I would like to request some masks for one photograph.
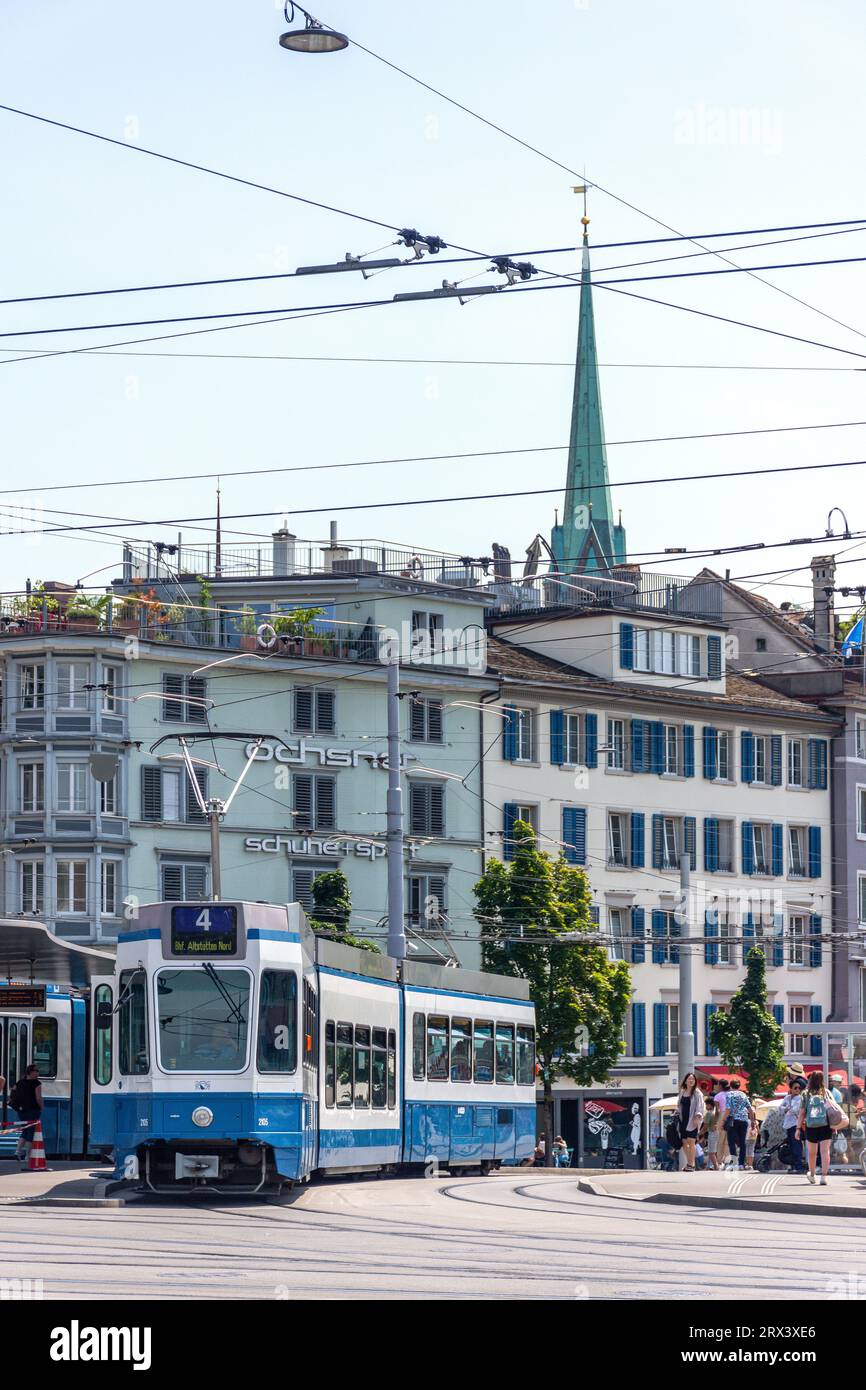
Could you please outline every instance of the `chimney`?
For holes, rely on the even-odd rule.
[[[835,618],[834,599],[835,559],[832,555],[813,557],[811,562],[813,594],[813,618],[814,640],[821,650],[831,653],[835,651]]]
[[[274,577],[287,576],[293,573],[295,568],[295,544],[297,537],[288,530],[287,524],[284,523],[283,527],[272,534],[273,548],[273,573]]]

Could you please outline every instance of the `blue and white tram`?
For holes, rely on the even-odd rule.
[[[492,1167],[529,1157],[535,1144],[534,1016],[525,981],[398,961],[314,937],[299,905],[221,902],[159,904],[142,908],[139,921],[119,936],[116,973],[93,981],[91,1144],[114,1147],[118,1173],[157,1191],[197,1187],[244,1192],[308,1179],[312,1174],[388,1170],[435,1161],[453,1167]]]

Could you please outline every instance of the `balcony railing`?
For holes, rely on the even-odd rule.
[[[414,549],[410,546],[379,540],[324,543],[302,541],[292,538],[259,547],[226,544],[221,546],[219,564],[214,547],[124,546],[123,581],[151,582],[198,576],[228,579],[256,578],[350,576],[378,574],[462,587],[476,587],[483,577],[483,567],[476,561],[444,552]]]
[[[716,581],[702,581],[620,567],[597,574],[550,575],[493,584],[487,591],[496,596],[496,606],[491,616],[510,614],[536,614],[551,610],[598,608],[612,608],[639,613],[675,615],[689,619],[721,621],[723,616],[722,586]]]

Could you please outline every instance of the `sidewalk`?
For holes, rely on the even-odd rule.
[[[678,1206],[703,1206],[727,1209],[772,1211],[806,1215],[817,1213],[830,1216],[866,1217],[866,1178],[860,1170],[848,1175],[830,1175],[827,1186],[811,1186],[804,1175],[781,1173],[761,1174],[743,1170],[736,1172],[701,1172],[695,1173],[627,1172],[579,1179],[579,1190],[594,1196]]]
[[[0,1160],[0,1205],[103,1206],[125,1206],[125,1198],[114,1193],[106,1193],[106,1187],[112,1178],[113,1168],[109,1165],[102,1165],[95,1161],[50,1161],[46,1172],[31,1172],[20,1169],[16,1160]]]

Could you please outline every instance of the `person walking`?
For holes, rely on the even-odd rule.
[[[715,1101],[712,1097],[706,1100],[706,1108],[704,1124],[706,1136],[706,1148],[709,1167],[713,1170],[718,1170],[719,1166],[717,1154],[719,1142],[720,1124],[720,1114]]]
[[[791,1149],[793,1162],[792,1169],[793,1173],[801,1174],[805,1172],[803,1147],[799,1132],[799,1119],[806,1082],[804,1077],[792,1074],[789,1079],[789,1092],[782,1102],[781,1110],[785,1134]]]
[[[678,1111],[684,1159],[684,1171],[692,1172],[696,1170],[696,1143],[699,1131],[704,1121],[705,1105],[703,1094],[698,1085],[696,1075],[691,1071],[682,1079],[678,1102]]]
[[[735,1078],[731,1081],[727,1101],[727,1114],[730,1122],[728,1128],[729,1145],[733,1166],[746,1168],[746,1148],[750,1124],[756,1121],[755,1112],[747,1096],[742,1092],[740,1078]]]
[[[830,1156],[830,1146],[834,1128],[844,1127],[845,1117],[830,1091],[826,1088],[823,1072],[814,1070],[809,1077],[805,1094],[802,1099],[798,1122],[798,1133],[806,1137],[808,1157],[807,1181],[814,1186],[817,1161],[820,1153],[821,1167],[820,1185],[827,1185]]]
[[[10,1103],[18,1113],[20,1122],[34,1122],[29,1124],[25,1123],[19,1134],[16,1152],[16,1157],[21,1163],[26,1161],[35,1130],[35,1122],[40,1121],[43,1107],[41,1084],[37,1067],[32,1064],[26,1068],[24,1075],[13,1088]]]
[[[729,1147],[728,1143],[727,1122],[728,1118],[727,1105],[730,1083],[728,1078],[720,1078],[718,1088],[714,1098],[719,1117],[718,1126],[718,1135],[717,1158],[719,1166],[724,1167],[728,1158]]]

